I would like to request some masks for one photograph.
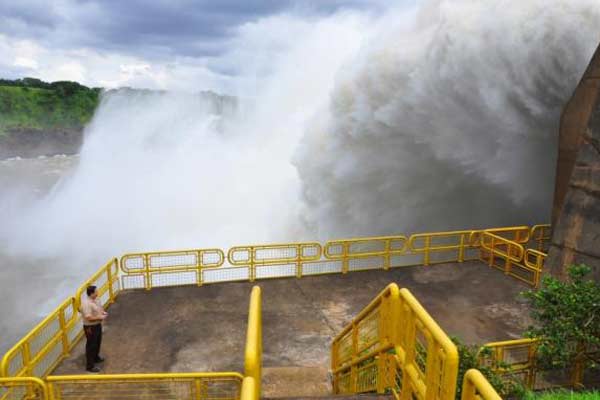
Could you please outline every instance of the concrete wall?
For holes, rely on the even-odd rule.
[[[594,276],[600,281],[600,46],[592,59],[581,81],[563,112],[560,127],[558,163],[552,221],[554,228],[554,232],[549,255],[548,265],[552,274],[564,278],[565,274],[564,266],[573,263],[586,263],[594,268]]]

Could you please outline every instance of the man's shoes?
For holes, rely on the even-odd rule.
[[[97,367],[95,366],[91,368],[86,368],[86,371],[94,373],[99,373],[101,370]]]
[[[105,361],[105,359],[99,356],[99,357],[96,358],[95,362],[97,363],[101,363]]]

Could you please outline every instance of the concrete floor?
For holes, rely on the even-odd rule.
[[[206,285],[202,287],[181,287],[123,292],[109,311],[109,318],[105,324],[101,354],[106,357],[103,373],[218,371],[242,371],[249,296],[253,284],[261,286],[263,294],[263,392],[266,397],[293,395],[309,396],[329,393],[328,369],[330,345],[333,337],[391,281],[409,289],[448,334],[458,336],[468,343],[482,343],[519,337],[529,323],[527,306],[518,297],[518,293],[528,288],[517,281],[478,262],[447,264],[428,267],[410,267],[384,271],[355,272],[344,275],[330,275],[315,277]],[[82,373],[84,365],[84,345],[83,340],[73,352],[55,371],[54,375]]]

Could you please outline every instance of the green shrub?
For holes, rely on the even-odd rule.
[[[530,327],[526,334],[530,337],[540,338],[537,354],[539,366],[544,369],[563,368],[571,367],[576,360],[581,359],[591,368],[598,367],[599,359],[599,354],[589,353],[593,349],[600,349],[600,285],[587,277],[591,270],[587,265],[573,265],[568,268],[569,280],[564,282],[550,276],[544,276],[542,286],[538,291],[532,290],[524,293],[531,306],[531,315],[535,322],[535,326]]]

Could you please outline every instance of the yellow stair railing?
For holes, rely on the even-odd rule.
[[[397,399],[452,400],[455,396],[458,367],[458,352],[454,344],[407,289],[400,290],[396,284],[390,284],[347,326],[337,335],[332,344],[332,372],[334,393],[354,393],[391,391]]]
[[[473,369],[469,369],[465,374],[463,381],[461,400],[502,400],[501,398],[495,390],[479,370]]]
[[[148,398],[155,399],[168,398],[190,400],[202,399],[219,400],[239,400],[243,377],[240,373],[145,373],[143,374],[114,374],[58,376],[50,376],[46,378],[47,387],[51,399],[60,400],[83,400],[87,399],[112,400]]]
[[[8,378],[0,378],[0,400],[21,400],[26,399],[37,400],[35,399],[44,400],[50,399],[46,383],[41,379],[34,377],[12,377]]]
[[[243,394],[250,397],[242,397],[243,400],[256,400],[260,398],[261,390],[262,368],[262,296],[260,287],[256,286],[252,289],[249,309],[247,335],[245,351],[245,376],[243,384]]]
[[[516,380],[520,382],[528,389],[533,390],[565,387],[580,388],[584,386],[584,378],[586,367],[584,360],[578,360],[568,367],[559,369],[544,370],[536,364],[536,354],[539,344],[539,339],[531,338],[518,339],[488,343],[483,346],[479,353],[480,362],[489,367],[497,374],[506,379]],[[546,379],[545,374],[550,375],[550,379]]]

